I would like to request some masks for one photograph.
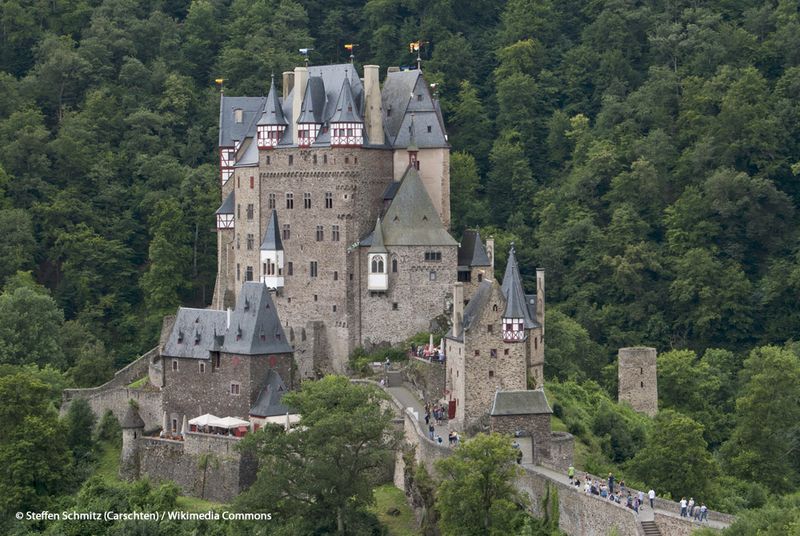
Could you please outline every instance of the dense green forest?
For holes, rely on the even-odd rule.
[[[515,241],[524,277],[531,278],[537,265],[547,269],[547,378],[557,380],[565,424],[588,444],[598,441],[606,462],[628,467],[632,475],[653,479],[643,454],[659,460],[677,445],[657,429],[686,430],[689,444],[700,444],[707,480],[698,484],[727,509],[764,505],[769,495],[797,491],[800,478],[800,351],[792,341],[800,327],[800,182],[800,11],[795,0],[426,0],[63,0],[41,1],[3,0],[0,8],[0,366],[10,399],[27,400],[15,384],[50,394],[13,416],[44,430],[63,425],[41,403],[57,403],[60,387],[96,385],[155,343],[161,318],[179,305],[209,304],[217,265],[213,213],[220,201],[216,146],[220,77],[229,95],[265,94],[271,76],[301,63],[297,48],[312,47],[311,63],[347,62],[345,43],[354,43],[357,64],[412,65],[407,43],[422,40],[423,69],[441,101],[452,147],[451,182],[455,235],[476,225],[497,239],[499,267],[511,241]],[[659,348],[661,420],[656,430],[602,401],[615,391],[615,349],[635,344]],[[78,485],[56,479],[35,491],[36,497],[62,493]],[[78,452],[55,451],[47,460],[80,464]],[[6,433],[0,441],[3,456],[12,456],[20,446]]]

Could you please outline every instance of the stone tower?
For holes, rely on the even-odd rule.
[[[144,422],[140,416],[137,407],[131,402],[121,422],[122,434],[122,444],[120,468],[119,471],[120,477],[126,480],[135,480],[139,475],[139,462],[138,439],[142,437],[144,428]]]
[[[618,402],[627,402],[637,411],[645,413],[650,416],[654,416],[658,410],[656,349],[647,347],[633,347],[629,348],[620,348],[618,355]]]

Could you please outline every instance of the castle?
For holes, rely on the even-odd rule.
[[[429,330],[430,321],[450,309],[453,284],[461,273],[471,272],[472,265],[459,265],[459,244],[450,234],[449,147],[439,104],[419,70],[402,71],[390,67],[380,88],[378,66],[366,65],[362,81],[352,64],[300,67],[285,73],[280,97],[273,79],[266,97],[220,97],[219,147],[222,202],[217,214],[219,268],[212,306],[220,310],[232,307],[245,281],[261,281],[270,288],[284,328],[295,351],[300,378],[314,378],[325,372],[346,372],[347,358],[356,347],[399,343],[417,332]]]

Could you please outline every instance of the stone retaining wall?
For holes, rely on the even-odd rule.
[[[424,400],[433,402],[437,402],[445,397],[446,365],[443,363],[433,362],[413,356],[409,356],[409,366],[404,368],[403,373],[405,378],[421,395]]]

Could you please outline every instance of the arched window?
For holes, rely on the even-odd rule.
[[[384,266],[383,257],[377,256],[373,258],[371,265],[371,273],[384,273]]]
[[[397,273],[398,266],[397,259],[393,259],[392,262],[392,271],[393,273]]]

